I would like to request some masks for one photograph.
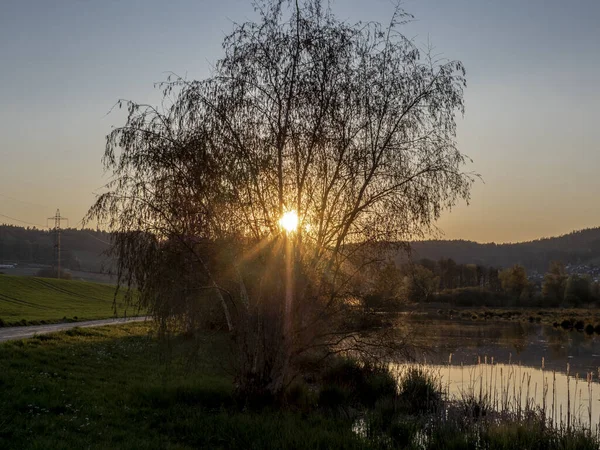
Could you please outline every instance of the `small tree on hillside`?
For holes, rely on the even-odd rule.
[[[419,235],[460,198],[468,199],[472,177],[461,171],[465,158],[455,145],[455,114],[463,111],[464,68],[460,62],[437,60],[422,52],[398,30],[409,17],[398,8],[387,27],[376,23],[349,24],[338,20],[322,0],[255,1],[259,21],[237,25],[223,43],[224,55],[208,79],[195,81],[174,77],[161,85],[165,96],[162,108],[126,101],[118,102],[128,110],[127,123],[109,133],[103,164],[114,176],[89,213],[89,218],[105,221],[116,234],[114,250],[119,262],[119,282],[138,287],[142,301],[165,327],[188,319],[191,304],[210,293],[221,305],[239,348],[237,382],[241,390],[279,393],[292,379],[294,360],[311,348],[347,349],[370,355],[377,349],[395,350],[402,344],[379,333],[365,334],[351,318],[355,311],[347,302],[352,277],[381,255],[377,242],[397,242]]]

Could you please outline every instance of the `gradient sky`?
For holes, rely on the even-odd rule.
[[[600,0],[405,0],[402,6],[417,18],[403,30],[423,48],[429,40],[442,57],[462,60],[467,69],[466,114],[459,121],[458,139],[461,150],[475,161],[468,168],[481,174],[484,180],[475,185],[470,206],[462,204],[444,215],[438,224],[447,238],[502,242],[528,240],[600,225],[600,107]],[[232,22],[256,18],[248,0],[151,0],[55,1],[1,0],[0,9],[0,214],[43,226],[58,206],[74,227],[80,220],[105,181],[100,160],[104,149],[104,138],[111,126],[123,124],[120,113],[106,114],[118,98],[157,103],[159,98],[152,83],[163,80],[169,70],[194,79],[208,75],[211,64],[219,58],[222,38],[232,29]],[[390,0],[337,0],[332,3],[338,16],[352,22],[364,20],[387,22],[394,7]],[[0,222],[23,224],[0,216]]]

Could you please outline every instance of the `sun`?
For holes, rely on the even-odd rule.
[[[296,211],[291,210],[283,214],[279,221],[279,226],[285,230],[289,233],[295,232],[297,230],[299,221]]]

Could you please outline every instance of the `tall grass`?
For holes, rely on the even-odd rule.
[[[587,392],[586,411],[579,407],[582,401],[582,380],[577,374],[559,375],[554,371],[547,371],[543,360],[537,374],[510,359],[508,364],[497,364],[493,359],[479,358],[476,365],[452,365],[452,356],[449,356],[447,365],[408,364],[390,366],[398,381],[398,402],[392,418],[383,419],[377,410],[358,420],[354,432],[382,448],[425,449],[503,449],[521,448],[536,449],[600,449],[600,426],[593,423],[594,385],[593,374],[588,374],[586,381]],[[559,402],[561,389],[565,389],[566,404]],[[436,399],[436,408],[426,408],[432,398]],[[460,383],[460,390],[451,381],[451,373]],[[410,402],[403,401],[402,393],[410,392]]]
[[[585,382],[578,373],[573,374],[570,365],[566,365],[565,375],[546,370],[544,357],[539,368],[527,368],[513,362],[510,354],[508,364],[499,364],[492,358],[478,358],[477,363],[473,365],[452,365],[452,355],[450,355],[446,366],[420,364],[403,365],[395,368],[400,385],[405,381],[401,373],[418,370],[422,377],[437,380],[446,373],[445,380],[438,381],[443,404],[433,422],[438,427],[458,424],[462,427],[494,427],[516,424],[527,427],[537,428],[556,436],[580,433],[598,438],[600,434],[600,420],[594,421],[594,402],[599,400],[600,385],[594,381],[594,372],[587,372]],[[428,401],[424,397],[421,402]],[[598,373],[600,379],[600,367]]]

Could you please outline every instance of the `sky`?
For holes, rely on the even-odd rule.
[[[443,214],[437,225],[445,238],[473,240],[480,242],[514,242],[564,234],[576,229],[600,226],[600,108],[600,25],[600,0],[405,0],[401,5],[416,18],[402,31],[423,49],[429,42],[441,57],[461,60],[467,68],[466,113],[458,119],[458,148],[474,161],[465,170],[477,172],[483,178],[473,186],[470,204],[462,203]],[[172,72],[194,79],[204,78],[221,55],[221,39],[231,31],[234,22],[257,19],[249,0],[96,0],[1,0],[0,9],[0,223],[45,225],[58,207],[71,226],[77,226],[107,179],[101,163],[106,133],[123,122],[123,113],[108,113],[119,98],[158,104],[159,96],[153,85]],[[332,3],[337,16],[348,21],[389,21],[393,8],[392,0],[337,0]]]

